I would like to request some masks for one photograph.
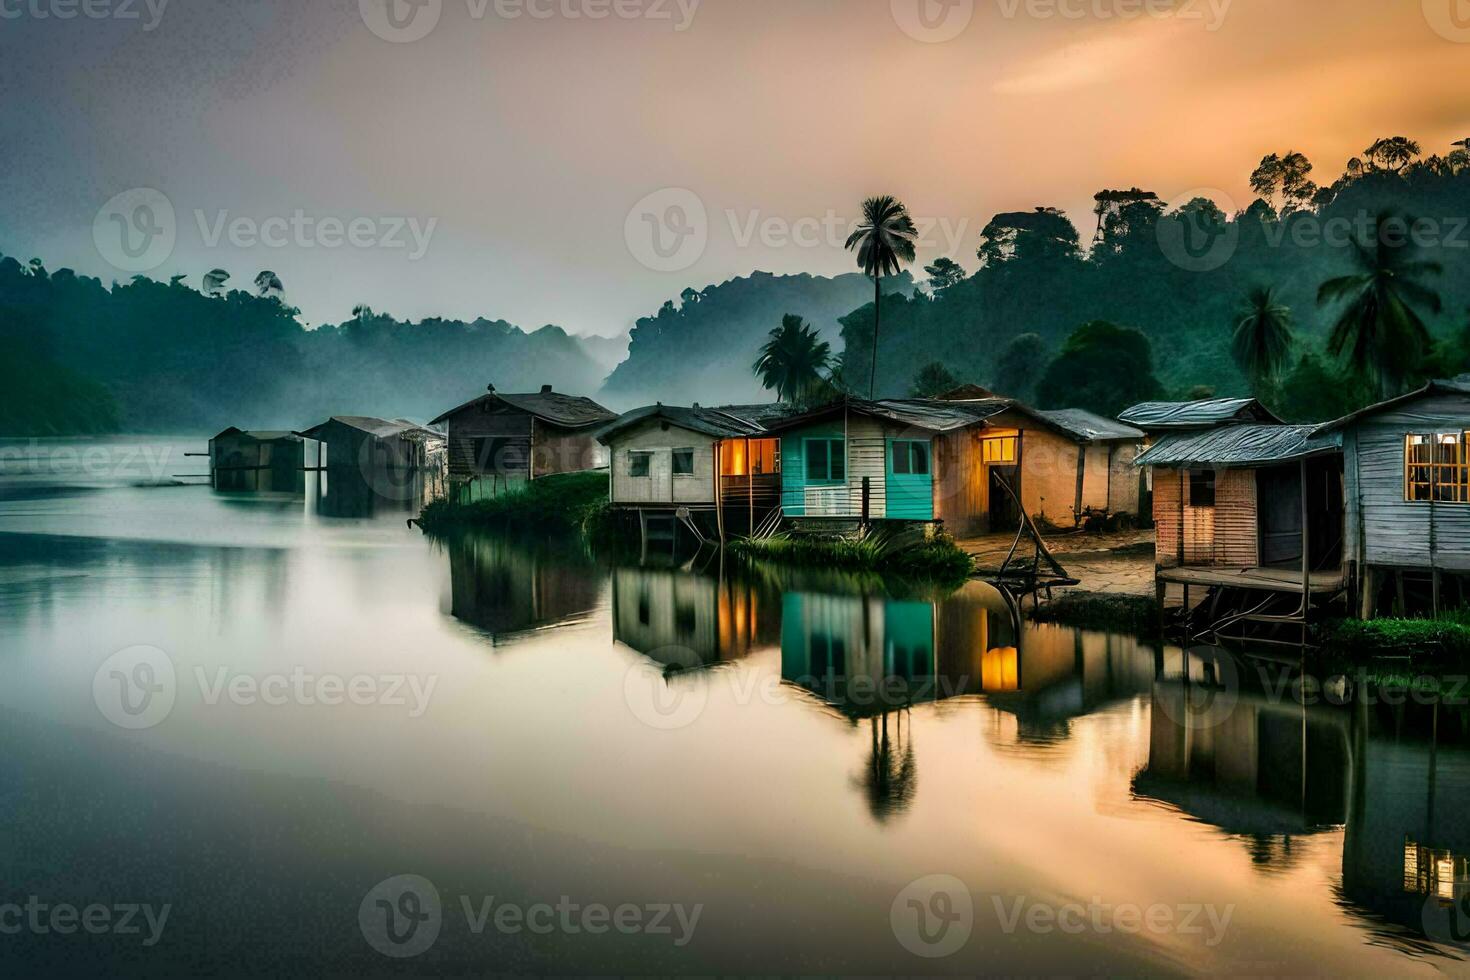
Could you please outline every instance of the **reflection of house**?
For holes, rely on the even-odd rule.
[[[1015,636],[1006,602],[994,588],[976,581],[940,605],[879,596],[788,592],[783,598],[782,629],[782,677],[817,694],[854,718],[874,715],[910,705],[989,691],[1013,691],[1017,677]]]
[[[1080,412],[1040,413],[1011,399],[990,397],[970,400],[844,401],[767,427],[780,436],[783,462],[783,512],[789,519],[858,519],[926,522],[940,520],[959,533],[1016,527],[1019,517],[1018,500],[1037,521],[1073,526],[1088,512],[1131,513],[1137,509],[1137,475],[1129,468],[1142,432]]]
[[[1461,736],[1447,739],[1456,709],[1411,704],[1381,716],[1380,723],[1395,729],[1375,738],[1364,710],[1357,717],[1351,807],[1343,848],[1342,892],[1354,903],[1392,921],[1441,941],[1470,944],[1470,819],[1470,755]]]
[[[629,412],[601,431],[597,439],[610,448],[612,460],[611,501],[616,508],[647,514],[667,515],[681,509],[709,517],[707,530],[717,533],[720,527],[747,532],[765,520],[780,503],[781,456],[779,440],[765,437],[764,424],[782,413],[779,405],[681,408],[659,405]]]
[[[484,630],[497,637],[560,623],[586,614],[596,607],[601,593],[601,575],[588,557],[572,546],[562,551],[496,537],[468,535],[447,541],[451,574],[451,615],[461,621]]]
[[[248,432],[233,427],[225,430],[210,440],[209,451],[212,485],[216,490],[297,493],[305,492],[303,438],[291,432],[254,431]]]
[[[1016,717],[1018,737],[1021,742],[1043,742],[1067,735],[1071,720],[1090,714],[1111,703],[1131,698],[1149,690],[1153,673],[1153,653],[1139,641],[1127,636],[1085,632],[1050,625],[1026,624],[1016,656],[1016,684],[1010,690],[985,685],[989,704]]]
[[[449,480],[462,500],[479,499],[522,487],[527,482],[546,476],[590,470],[606,465],[594,435],[597,428],[616,418],[615,414],[587,398],[556,393],[549,384],[534,394],[505,394],[490,386],[487,393],[438,417],[431,425],[448,424]]]
[[[612,619],[615,640],[668,667],[690,669],[735,660],[775,640],[774,610],[762,609],[762,593],[739,582],[668,570],[621,567],[613,570]]]
[[[1139,795],[1165,801],[1196,817],[1233,834],[1258,835],[1302,834],[1340,824],[1347,818],[1346,791],[1350,752],[1346,714],[1331,708],[1308,708],[1240,690],[1217,674],[1214,684],[1200,676],[1199,668],[1214,661],[1175,650],[1169,655],[1193,660],[1171,678],[1159,678],[1152,687],[1148,766],[1135,777],[1134,789]]]

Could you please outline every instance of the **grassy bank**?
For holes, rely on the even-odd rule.
[[[1147,639],[1159,638],[1160,626],[1158,606],[1153,597],[1086,592],[1067,592],[1031,613],[1031,618],[1038,622],[1070,626],[1081,629],[1129,634]]]
[[[870,572],[915,579],[961,584],[973,573],[973,560],[949,536],[941,534],[922,540],[873,533],[860,539],[788,532],[766,539],[739,539],[730,545],[731,552],[753,560],[808,567]]]
[[[1320,638],[1323,651],[1330,656],[1356,663],[1387,659],[1406,659],[1415,664],[1438,665],[1449,663],[1461,664],[1470,662],[1470,610],[1459,610],[1434,619],[1410,619],[1386,618],[1367,621],[1345,620],[1325,626]]]
[[[606,472],[586,472],[546,477],[526,485],[525,489],[498,497],[464,504],[447,501],[436,501],[426,506],[419,518],[420,527],[431,533],[441,533],[474,528],[524,531],[575,531],[593,535],[601,533],[607,521],[608,507],[608,478]]]

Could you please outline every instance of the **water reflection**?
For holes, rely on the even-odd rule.
[[[499,638],[582,619],[596,607],[602,591],[601,573],[584,547],[577,542],[514,539],[478,534],[464,534],[440,542],[448,555],[451,579],[449,612],[455,618]]]
[[[755,649],[771,645],[778,634],[778,606],[769,594],[719,570],[708,576],[670,568],[624,567],[611,570],[613,639],[659,663],[669,672],[707,667],[744,658]]]

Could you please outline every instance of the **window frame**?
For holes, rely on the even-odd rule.
[[[653,456],[652,451],[628,450],[628,477],[632,479],[652,479],[651,465]],[[639,461],[643,464],[644,472],[640,473],[636,472]]]
[[[917,439],[890,440],[890,470],[894,476],[933,477],[933,455],[931,442]],[[904,469],[899,469],[900,446],[903,450]],[[915,464],[921,457],[923,462],[923,470],[916,469]]]
[[[1216,509],[1218,505],[1219,471],[1212,468],[1192,468],[1188,471],[1188,489],[1189,501],[1188,505],[1191,509],[1204,510],[1211,510]],[[1209,503],[1197,503],[1197,489],[1207,485]]]
[[[1404,438],[1403,481],[1403,499],[1406,504],[1470,504],[1470,430],[1458,430],[1453,432],[1407,433]],[[1445,455],[1443,449],[1453,446],[1455,452]],[[1424,450],[1416,460],[1415,449]]]
[[[1017,464],[1019,457],[1019,436],[982,436],[980,440],[981,444],[981,465],[996,466],[1012,466]],[[998,450],[992,459],[992,449]]]
[[[695,467],[697,455],[696,449],[691,447],[671,449],[671,475],[677,478],[691,478],[695,476]],[[679,460],[682,455],[688,455],[688,471],[680,471]]]
[[[846,439],[842,437],[822,436],[820,437],[807,437],[803,439],[805,483],[809,486],[845,486],[848,478]],[[823,448],[826,476],[816,477],[812,476],[813,454],[813,446],[820,444]],[[842,447],[835,455],[840,462],[842,472],[840,476],[833,476],[833,447]]]

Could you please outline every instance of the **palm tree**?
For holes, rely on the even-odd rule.
[[[203,279],[204,293],[211,296],[220,295],[230,277],[230,273],[217,267],[204,275]]]
[[[782,326],[772,331],[753,368],[766,389],[775,390],[780,401],[791,403],[801,402],[819,390],[823,382],[822,372],[827,369],[831,360],[831,344],[821,341],[817,330],[806,324],[800,316],[788,314],[783,319]]]
[[[889,195],[866,199],[862,205],[863,221],[848,239],[845,248],[858,251],[858,263],[865,275],[873,278],[875,285],[875,304],[869,397],[874,397],[876,385],[876,368],[881,318],[882,277],[899,274],[904,263],[912,263],[916,256],[915,242],[918,236],[917,228],[905,205]]]
[[[1258,388],[1275,380],[1287,359],[1293,342],[1291,310],[1277,301],[1275,289],[1259,285],[1252,291],[1239,312],[1233,335],[1233,351],[1236,362]]]
[[[262,298],[270,296],[279,297],[284,291],[283,285],[277,274],[272,271],[267,270],[259,273],[255,280],[257,294]]]
[[[1418,259],[1413,245],[1403,235],[1387,236],[1382,228],[1391,216],[1379,215],[1375,222],[1375,240],[1367,245],[1353,240],[1353,255],[1358,271],[1327,281],[1319,288],[1318,305],[1346,302],[1329,336],[1329,350],[1335,357],[1347,353],[1351,366],[1375,382],[1384,398],[1400,390],[1431,342],[1429,333],[1415,306],[1422,306],[1435,315],[1443,309],[1440,295],[1420,280],[1443,272],[1441,263]]]

